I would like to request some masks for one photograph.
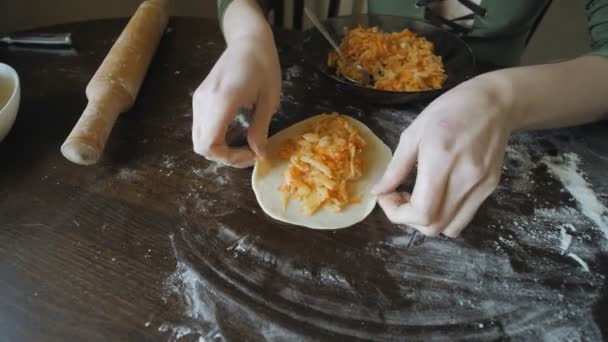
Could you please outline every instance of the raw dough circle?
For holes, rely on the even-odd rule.
[[[285,140],[299,136],[307,130],[322,115],[317,115],[288,127],[269,138],[267,150],[269,155],[267,161],[261,162],[256,162],[252,176],[252,186],[257,200],[263,211],[274,219],[297,225],[315,229],[337,229],[351,226],[363,220],[371,213],[376,203],[376,197],[371,194],[371,187],[382,175],[392,157],[392,152],[369,128],[359,121],[351,117],[345,116],[349,122],[357,128],[367,144],[363,152],[363,157],[366,167],[363,176],[356,182],[355,193],[361,197],[360,203],[350,205],[339,212],[334,212],[326,208],[322,208],[312,215],[305,214],[301,209],[301,201],[294,199],[290,200],[287,208],[283,209],[279,188],[283,180],[283,175],[288,163],[278,157],[278,153]]]

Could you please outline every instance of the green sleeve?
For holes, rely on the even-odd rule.
[[[591,40],[592,55],[595,55],[608,57],[608,0],[588,0],[586,6],[586,10],[589,23],[589,29]]]
[[[226,11],[228,7],[232,2],[234,0],[217,0],[217,12],[220,25],[223,31],[223,18]],[[263,0],[258,0],[258,2],[265,14],[268,9],[268,6],[267,1]]]
[[[220,26],[223,31],[223,18],[226,11],[226,10],[232,1],[233,0],[217,0],[217,12]]]

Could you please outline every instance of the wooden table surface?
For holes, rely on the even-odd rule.
[[[0,47],[0,60],[13,66],[21,76],[23,96],[19,115],[11,133],[0,145],[0,333],[2,341],[115,341],[176,340],[183,341],[385,340],[506,339],[601,340],[608,326],[608,219],[603,211],[608,200],[606,123],[581,128],[514,135],[507,152],[502,182],[460,239],[416,237],[408,249],[412,229],[391,224],[378,208],[361,224],[340,231],[315,231],[274,222],[262,213],[255,200],[250,181],[251,170],[238,170],[215,166],[193,153],[191,146],[191,95],[225,47],[215,21],[180,18],[171,21],[134,108],[119,118],[100,163],[89,168],[69,163],[58,149],[85,107],[84,88],[126,21],[106,20],[70,24],[40,30],[73,32],[76,52],[64,54]],[[394,149],[400,133],[424,106],[381,107],[335,91],[332,83],[302,63],[297,34],[281,31],[277,36],[284,72],[282,108],[272,121],[272,132],[310,115],[334,110],[358,117]],[[242,141],[242,124],[235,123],[230,140]],[[567,187],[575,175],[584,176],[583,188]]]

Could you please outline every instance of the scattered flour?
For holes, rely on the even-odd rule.
[[[174,167],[175,165],[175,157],[171,155],[165,154],[161,157],[161,166],[167,169],[170,169]]]
[[[300,77],[302,74],[303,70],[302,66],[298,65],[294,65],[294,66],[287,68],[285,73],[284,80],[289,81],[293,80],[292,79]]]
[[[188,319],[197,321],[196,325],[173,324],[166,322],[160,325],[158,330],[162,332],[170,331],[172,340],[176,341],[185,336],[191,335],[200,337],[199,340],[206,341],[218,338],[222,339],[221,335],[217,329],[217,325],[215,321],[215,301],[211,297],[212,293],[208,290],[200,274],[188,263],[183,261],[178,252],[175,242],[174,235],[170,235],[169,238],[177,261],[176,270],[165,280],[165,290],[168,295],[176,297],[184,308],[183,315]]]
[[[240,252],[242,253],[247,252],[248,248],[246,247],[248,244],[247,239],[247,235],[243,237],[238,239],[237,242],[232,244],[227,247],[226,248],[227,251],[233,251],[236,253]]]
[[[299,105],[300,103],[300,102],[297,97],[292,94],[288,94],[282,93],[281,96],[281,102],[284,103],[288,103],[294,105]]]
[[[171,341],[177,341],[183,337],[197,333],[191,328],[186,326],[180,325],[173,325],[168,323],[164,323],[159,326],[158,331],[161,332],[172,332],[170,337]],[[201,340],[204,341],[206,340]]]
[[[184,260],[175,243],[175,238],[172,233],[169,238],[177,262],[175,271],[164,281],[165,302],[170,298],[177,299],[183,309],[182,313],[184,322],[175,323],[165,322],[158,327],[159,332],[171,332],[170,341],[178,341],[182,338],[187,337],[197,341],[226,341],[219,322],[223,319],[218,315],[225,315],[244,318],[257,330],[251,333],[262,335],[266,341],[277,341],[292,340],[296,337],[290,332],[281,327],[267,321],[251,312],[246,308],[233,301],[228,297],[217,293],[212,286],[199,272],[194,269],[190,263]],[[220,305],[223,311],[217,310]]]
[[[235,122],[243,128],[246,129],[249,127],[250,123],[248,117],[249,116],[247,113],[239,112],[236,116],[234,120]]]
[[[535,208],[533,214],[529,216],[521,216],[513,223],[517,229],[517,234],[516,244],[537,245],[553,249],[558,253],[565,255],[571,250],[571,245],[578,239],[584,239],[588,238],[588,234],[583,232],[572,234],[578,230],[574,227],[578,226],[585,227],[591,222],[575,208],[564,206],[555,208]],[[499,240],[504,243],[499,236]]]
[[[176,170],[180,170],[184,165],[185,159],[181,159],[171,154],[162,154],[160,162],[160,166],[162,169],[158,171],[165,176],[171,176]],[[179,137],[179,134],[175,135]]]
[[[119,179],[125,181],[134,181],[139,180],[142,178],[141,177],[136,170],[131,169],[127,168],[124,168],[120,169],[116,176]]]
[[[409,243],[412,238],[411,234],[406,234],[408,235],[400,235],[396,236],[391,239],[390,244],[396,247],[406,247]]]
[[[584,271],[589,272],[590,270],[587,263],[583,260],[577,255],[572,253],[570,253],[566,256],[569,256],[580,264]]]
[[[589,183],[585,180],[583,172],[579,170],[580,157],[574,153],[566,153],[560,156],[554,157],[545,156],[542,161],[548,168],[549,172],[556,177],[576,200],[583,214],[593,221],[602,232],[607,239],[608,237],[608,210],[600,201],[594,191],[590,188]]]
[[[567,221],[572,222],[579,214],[575,209],[568,207],[563,207],[559,208],[536,208],[534,211],[534,215],[535,217],[551,219],[553,221],[558,222],[562,222]],[[567,225],[571,227],[571,224]]]
[[[197,190],[195,190],[188,193],[179,204],[178,211],[182,214],[187,214],[193,217],[204,217],[208,218],[225,216],[233,213],[237,208],[236,206],[224,199],[210,199],[207,194]]]
[[[231,180],[230,172],[221,172],[224,166],[214,163],[210,163],[204,168],[199,168],[191,167],[191,171],[196,178],[192,179],[184,195],[179,198],[176,203],[177,211],[182,215],[187,215],[193,218],[216,218],[232,214],[240,207],[239,203],[241,195],[238,193],[227,195],[226,186]]]
[[[568,227],[566,226],[572,227],[572,228],[569,229],[573,229],[573,227],[571,224],[567,224],[560,226],[560,238],[561,236],[560,243],[560,249],[562,250],[562,254],[565,254],[569,248],[572,242],[572,235],[570,235],[567,229]]]
[[[533,186],[534,182],[531,178],[531,172],[536,166],[532,159],[528,150],[525,146],[517,145],[508,145],[506,149],[505,158],[503,169],[511,168],[511,174],[516,175],[511,184],[510,185],[510,190],[520,193],[528,193]]]
[[[210,163],[205,169],[201,169],[193,168],[192,171],[196,176],[203,178],[212,178],[214,182],[220,185],[224,185],[228,184],[228,178],[222,175],[217,172],[222,169],[223,165],[214,162],[210,162]]]

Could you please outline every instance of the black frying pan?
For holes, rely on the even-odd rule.
[[[454,34],[432,25],[424,21],[395,16],[365,15],[357,15],[331,18],[321,22],[340,43],[344,35],[344,28],[350,29],[360,26],[367,28],[377,26],[386,32],[397,32],[407,28],[417,34],[426,38],[434,44],[434,53],[442,56],[448,77],[442,89],[412,92],[400,92],[379,90],[358,85],[336,75],[335,70],[327,66],[327,56],[332,49],[330,45],[317,30],[313,28],[305,32],[303,47],[304,58],[307,63],[311,64],[327,76],[334,80],[339,88],[353,95],[364,97],[375,103],[390,104],[401,104],[416,101],[430,100],[438,96],[442,93],[473,76],[475,72],[475,59],[471,50],[465,42]]]

